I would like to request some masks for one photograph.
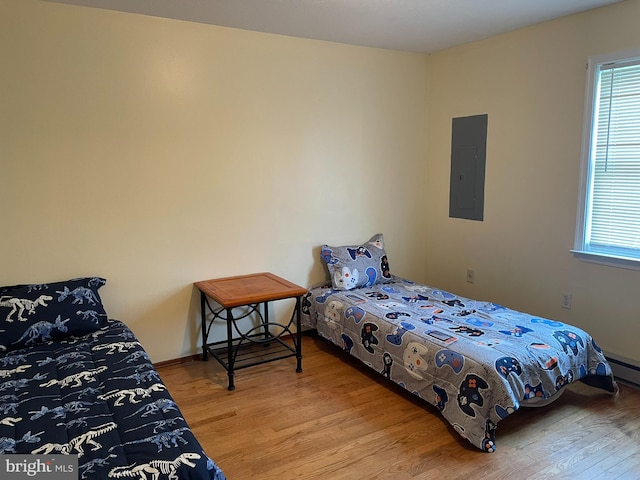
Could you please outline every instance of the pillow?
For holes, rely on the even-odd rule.
[[[70,336],[79,336],[98,330],[106,323],[107,317],[97,290],[107,282],[104,278],[93,277],[91,278],[79,278],[56,283],[21,285],[0,287],[0,350],[13,350],[43,343],[52,340],[58,340]]]
[[[363,245],[355,245],[335,247],[323,245],[321,251],[321,257],[326,262],[331,278],[333,288],[339,290],[349,290],[357,287],[370,286],[392,280],[388,261],[384,246],[383,234],[376,234],[367,242]]]

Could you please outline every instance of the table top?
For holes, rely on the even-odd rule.
[[[271,273],[264,272],[253,274],[229,277],[195,282],[195,286],[203,293],[217,302],[224,308],[229,308],[282,299],[303,296],[308,290]]]

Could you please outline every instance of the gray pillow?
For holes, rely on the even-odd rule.
[[[339,290],[349,290],[357,287],[370,286],[379,283],[384,283],[392,280],[388,261],[384,246],[383,234],[376,234],[368,241],[361,245],[335,246],[323,245],[321,251],[321,256],[327,265],[331,278],[333,288]]]

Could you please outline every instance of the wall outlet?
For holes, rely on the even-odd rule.
[[[572,296],[571,293],[563,293],[562,296],[561,307],[565,309],[571,309],[572,300]]]
[[[466,274],[466,282],[469,283],[473,284],[475,280],[475,273],[473,269],[467,269]]]

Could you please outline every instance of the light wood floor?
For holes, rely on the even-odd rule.
[[[491,454],[479,451],[457,435],[435,408],[390,383],[321,339],[305,336],[303,342],[303,373],[295,374],[295,358],[236,371],[236,391],[227,391],[226,371],[214,360],[204,362],[197,360],[158,367],[160,374],[204,448],[231,480],[346,479],[350,480],[373,479],[533,479],[562,478],[587,480],[640,479],[640,391],[623,385],[617,397],[579,383],[571,386],[559,400],[545,408],[522,409],[499,424],[496,435],[497,451]]]

